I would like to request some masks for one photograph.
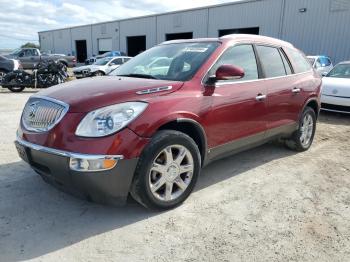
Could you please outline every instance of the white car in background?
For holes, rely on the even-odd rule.
[[[121,56],[117,57],[108,57],[97,60],[94,64],[90,65],[83,66],[73,69],[74,76],[78,79],[79,78],[89,77],[96,76],[101,76],[105,75],[109,73],[131,59],[131,57],[124,56]]]
[[[331,60],[328,56],[307,56],[308,59],[311,64],[316,71],[322,76],[324,76],[328,74],[333,67],[333,64]]]
[[[350,61],[342,62],[338,64],[323,78],[321,98],[321,109],[329,111],[346,113],[350,113]]]

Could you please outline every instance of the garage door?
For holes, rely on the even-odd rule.
[[[106,38],[102,39],[98,39],[98,48],[99,54],[102,54],[109,51],[112,51],[112,38]]]

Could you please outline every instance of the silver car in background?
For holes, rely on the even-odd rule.
[[[108,57],[97,60],[96,62],[91,65],[87,65],[79,67],[73,69],[74,76],[78,79],[79,78],[89,77],[96,76],[101,76],[106,75],[123,64],[131,59],[131,57],[124,56],[120,56],[118,57]]]
[[[338,64],[324,77],[322,81],[321,102],[321,109],[328,111],[338,112],[345,113],[350,113],[350,61],[346,61]]]

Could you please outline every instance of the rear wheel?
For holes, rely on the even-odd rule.
[[[300,151],[300,152],[308,150],[312,144],[315,133],[316,127],[316,115],[314,110],[310,107],[306,107],[303,113],[299,123],[299,127],[287,141],[286,139],[286,145],[291,149],[296,151]]]
[[[155,209],[169,209],[175,207],[183,202],[191,193],[196,183],[201,167],[201,159],[198,147],[192,138],[181,132],[169,130],[165,130],[159,132],[155,135],[150,143],[144,150],[139,160],[136,170],[131,190],[131,194],[136,201],[148,208]]]

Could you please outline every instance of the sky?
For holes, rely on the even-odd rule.
[[[47,30],[100,22],[153,14],[204,6],[236,1],[238,0],[120,0],[116,1],[110,0],[0,0],[0,49],[11,49],[16,48],[27,42],[33,42],[38,43],[38,36],[37,32]]]

